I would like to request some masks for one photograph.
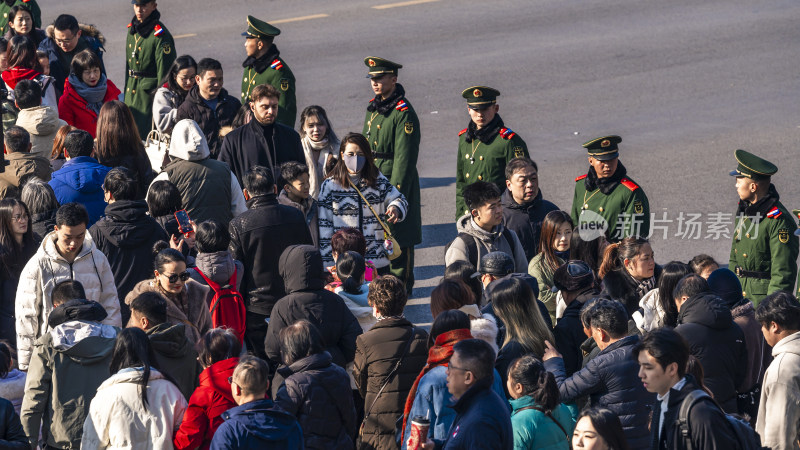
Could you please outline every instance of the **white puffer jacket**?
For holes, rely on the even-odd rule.
[[[119,302],[113,274],[106,257],[96,246],[87,231],[82,250],[71,265],[56,251],[56,232],[50,232],[44,238],[36,253],[27,263],[21,274],[16,296],[15,310],[18,354],[18,364],[21,370],[27,370],[34,341],[49,330],[48,319],[52,309],[52,291],[57,283],[68,280],[76,280],[82,284],[88,299],[96,301],[104,307],[108,315],[102,323],[122,328]]]
[[[142,402],[138,382],[143,374],[141,368],[122,369],[105,381],[99,388],[91,403],[88,415],[84,424],[81,448],[86,449],[169,450],[173,449],[172,437],[181,424],[187,403],[184,397],[176,386],[155,369],[151,369],[147,387],[148,406],[146,410]]]

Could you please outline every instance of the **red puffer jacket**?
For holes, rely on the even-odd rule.
[[[58,102],[58,108],[59,118],[65,121],[70,125],[90,133],[92,137],[96,137],[96,131],[98,114],[88,108],[86,100],[81,97],[68,80],[65,80],[64,91]],[[107,80],[107,88],[103,103],[118,99],[121,92],[110,80]]]
[[[199,377],[199,385],[191,396],[180,427],[174,438],[174,447],[179,450],[199,448],[201,450],[207,450],[214,434],[223,421],[221,414],[231,408],[237,406],[232,396],[228,378],[232,376],[239,359],[237,356],[216,363],[204,370]]]

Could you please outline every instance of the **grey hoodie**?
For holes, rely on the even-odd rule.
[[[755,429],[760,436],[764,447],[776,450],[798,449],[798,438],[800,438],[800,409],[797,404],[800,400],[800,331],[780,340],[772,349],[773,360],[765,374],[762,386],[758,417]]]
[[[24,109],[19,112],[16,124],[28,131],[31,136],[31,141],[32,147],[30,153],[42,156],[49,161],[54,141],[57,131],[63,126],[68,125],[67,122],[59,118],[56,108],[49,106],[38,106],[32,108]]]
[[[523,247],[513,230],[509,230],[513,238],[513,243],[508,242],[502,235],[505,228],[503,224],[498,225],[490,232],[484,230],[477,226],[469,214],[465,214],[456,221],[458,234],[465,233],[471,236],[477,244],[478,256],[477,254],[476,269],[482,255],[495,251],[502,251],[513,257],[515,261],[515,273],[527,273],[528,263]],[[471,263],[467,244],[462,238],[457,237],[446,251],[445,258],[445,267],[457,261],[463,261]]]

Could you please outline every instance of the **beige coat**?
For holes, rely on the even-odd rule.
[[[191,279],[187,280],[185,286],[185,299],[188,315],[175,303],[175,299],[167,297],[157,285],[154,279],[148,279],[138,283],[125,299],[125,303],[128,305],[143,292],[155,292],[167,298],[167,321],[172,324],[184,324],[187,337],[192,344],[198,343],[199,339],[213,326],[208,305],[213,293],[208,286],[203,285]]]
[[[32,108],[24,109],[19,112],[16,124],[28,131],[31,136],[31,142],[32,146],[31,153],[41,156],[49,161],[56,133],[63,126],[68,123],[58,117],[58,113],[56,108],[49,106],[38,106]]]

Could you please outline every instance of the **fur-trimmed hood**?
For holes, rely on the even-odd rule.
[[[104,36],[95,25],[91,24],[79,24],[79,28],[83,36],[91,37],[97,39],[103,46],[107,42]],[[50,24],[52,25],[47,26],[45,31],[48,38],[54,39],[54,25]]]

